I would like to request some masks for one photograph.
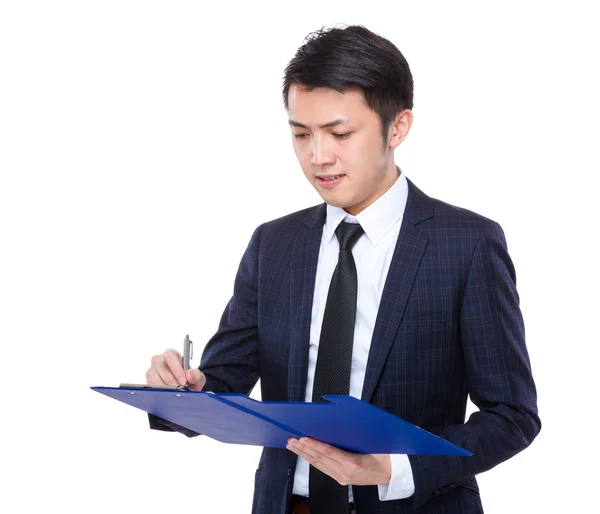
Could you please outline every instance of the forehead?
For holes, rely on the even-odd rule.
[[[298,121],[307,125],[318,125],[333,119],[339,119],[343,118],[358,123],[365,122],[376,115],[365,103],[359,90],[349,90],[344,93],[328,88],[319,87],[309,91],[301,86],[295,84],[290,87],[288,98],[288,111],[290,118]]]

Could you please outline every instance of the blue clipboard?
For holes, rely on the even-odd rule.
[[[174,389],[156,389],[137,387],[90,387],[95,391],[214,439],[226,443],[254,445],[268,447],[285,448],[288,438],[310,437],[354,453],[373,454],[408,454],[462,456],[471,456],[471,453],[402,419],[361,400],[348,396],[324,396],[324,403],[297,402],[261,402],[240,394],[220,394]]]

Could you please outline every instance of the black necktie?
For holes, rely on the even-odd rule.
[[[333,274],[327,298],[320,338],[314,381],[312,402],[324,402],[322,395],[348,395],[349,390],[357,295],[357,276],[355,264],[351,249],[363,232],[361,225],[342,222],[336,230],[340,248],[338,262]],[[311,466],[309,476],[309,501],[311,514],[348,514],[348,488]]]

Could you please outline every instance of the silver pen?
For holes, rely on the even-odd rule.
[[[183,350],[182,365],[185,373],[190,369],[190,359],[193,358],[193,342],[189,339],[189,335],[185,336]],[[185,385],[187,388],[187,379]]]

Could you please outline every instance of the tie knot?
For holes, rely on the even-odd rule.
[[[340,250],[351,250],[354,245],[358,239],[363,233],[364,231],[360,224],[349,223],[345,222],[341,222],[336,230],[336,235],[339,242]]]

